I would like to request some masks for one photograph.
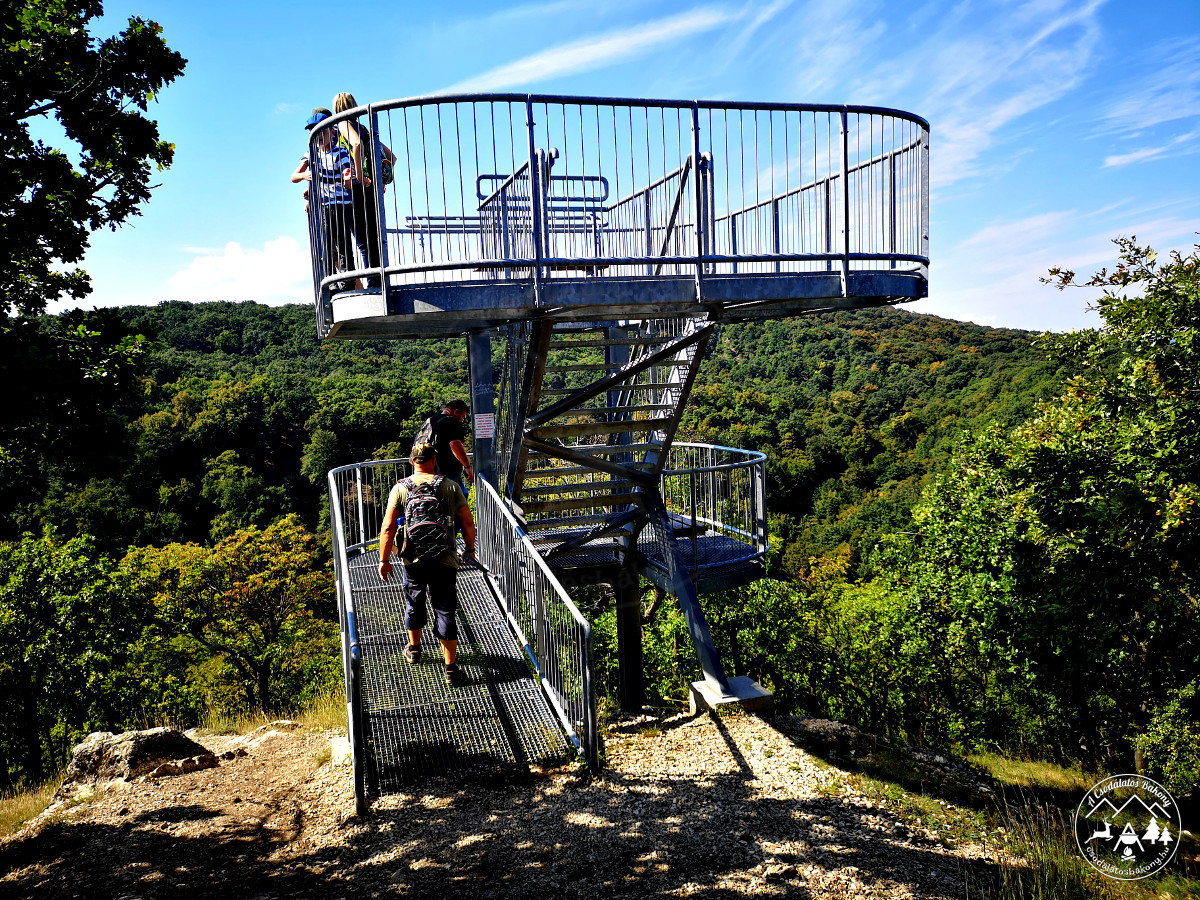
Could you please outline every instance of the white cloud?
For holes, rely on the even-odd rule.
[[[1111,155],[1105,158],[1104,167],[1117,167],[1133,163],[1153,160],[1169,155],[1178,155],[1181,151],[1185,154],[1195,152],[1195,147],[1187,147],[1195,138],[1200,137],[1200,129],[1176,137],[1166,144],[1156,147],[1144,148],[1124,154]]]
[[[662,44],[710,30],[737,18],[735,14],[716,9],[702,7],[682,14],[552,47],[470,78],[449,87],[442,93],[483,92],[535,83],[554,77],[590,71],[637,57]]]
[[[850,81],[848,93],[856,103],[906,104],[932,123],[933,183],[938,187],[990,170],[994,162],[982,167],[979,158],[1026,115],[1061,98],[1080,83],[1094,62],[1101,32],[1097,13],[1104,0],[1034,0],[1020,4],[959,4],[948,9],[938,3],[921,7],[908,18],[906,33],[880,28],[879,9],[867,7],[856,13],[845,4],[824,2],[832,23],[805,41],[799,55],[812,58],[801,75],[840,64],[843,71],[854,67],[863,74]],[[907,42],[908,49],[898,54],[891,53],[893,46]]]
[[[1200,56],[1200,38],[1193,36],[1164,42],[1150,49],[1145,55],[1146,71],[1105,111],[1104,118],[1110,131],[1129,133],[1159,124],[1200,116],[1200,67],[1196,64]]]
[[[209,300],[254,301],[272,304],[309,301],[312,297],[312,271],[308,251],[294,238],[286,235],[265,243],[262,249],[245,249],[237,242],[228,242],[221,251],[209,251],[195,257],[186,268],[171,276],[167,283],[172,299],[199,301]]]
[[[1089,211],[1059,210],[1013,220],[992,223],[936,255],[931,272],[930,298],[915,305],[913,310],[990,325],[1057,331],[1099,326],[1099,318],[1085,309],[1100,293],[1099,289],[1070,289],[1061,292],[1039,281],[1053,265],[1076,271],[1081,282],[1102,267],[1112,268],[1115,258],[1114,236],[1136,236],[1139,243],[1154,247],[1162,258],[1173,249],[1189,251],[1200,228],[1200,218],[1179,216],[1160,209],[1132,209],[1120,204]]]

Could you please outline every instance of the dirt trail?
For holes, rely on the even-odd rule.
[[[497,782],[432,782],[413,794],[383,797],[364,820],[355,817],[349,769],[319,762],[333,734],[268,732],[253,738],[200,737],[217,754],[241,744],[248,753],[210,769],[170,778],[115,785],[90,802],[68,809],[52,810],[0,845],[0,896],[140,898],[195,896],[250,898],[341,897],[522,897],[550,893],[564,897],[729,896],[947,898],[962,896],[962,859],[987,855],[982,847],[947,848],[930,833],[914,833],[882,805],[841,785],[843,773],[815,759],[787,737],[787,719],[773,725],[750,716],[678,718],[655,728],[609,736],[605,772],[593,780],[566,769]]]

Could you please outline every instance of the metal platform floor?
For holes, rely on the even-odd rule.
[[[404,598],[398,575],[384,585],[377,576],[378,552],[372,551],[349,560],[349,572],[356,610],[361,656],[361,694],[368,791],[374,795],[399,792],[427,778],[451,773],[510,774],[527,770],[529,766],[567,762],[575,751],[550,707],[523,652],[511,634],[483,570],[472,564],[461,567],[458,577],[458,665],[466,677],[466,685],[455,688],[444,684],[441,649],[428,626],[422,634],[422,661],[413,666],[401,655],[408,638],[403,626]]]

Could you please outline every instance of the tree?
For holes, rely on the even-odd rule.
[[[158,625],[168,637],[187,636],[228,664],[243,695],[240,699],[252,707],[274,713],[295,703],[295,693],[311,669],[321,670],[328,661],[336,661],[336,627],[312,615],[315,609],[332,603],[332,577],[319,558],[315,538],[292,517],[282,518],[265,529],[241,529],[211,549],[194,544],[172,544],[162,548],[144,547],[133,550],[121,564],[141,593],[153,606]]]
[[[0,383],[23,386],[7,393],[0,422],[0,539],[18,539],[23,530],[41,531],[36,508],[51,484],[66,481],[82,485],[92,478],[112,478],[126,470],[133,450],[124,415],[142,391],[141,366],[147,344],[145,335],[130,330],[111,309],[84,312],[76,309],[56,317],[15,317],[7,327],[0,323]]]
[[[908,652],[914,661],[927,660],[927,721],[949,726],[951,739],[1017,742],[1094,761],[1125,752],[1173,690],[1200,676],[1196,647],[1200,570],[1200,399],[1195,374],[1200,368],[1200,257],[1175,254],[1160,265],[1152,250],[1120,239],[1121,262],[1114,273],[1101,272],[1089,283],[1107,288],[1096,304],[1104,327],[1044,339],[1045,346],[1079,371],[1060,398],[1010,433],[994,428],[964,445],[917,508],[918,539],[895,538],[885,562],[908,599]],[[1074,273],[1052,271],[1063,287],[1074,283]]]
[[[3,0],[0,13],[0,326],[15,312],[39,314],[49,301],[65,295],[79,300],[91,290],[86,272],[70,267],[82,260],[92,230],[120,225],[150,197],[151,165],[162,171],[173,161],[173,145],[160,139],[157,123],[144,114],[157,93],[181,74],[186,61],[163,42],[159,24],[133,16],[120,34],[100,41],[87,32],[89,21],[103,13],[100,0]],[[56,148],[30,135],[30,120],[54,115],[70,143]]]
[[[114,696],[113,682],[140,630],[140,612],[119,590],[112,579],[112,565],[99,555],[88,537],[63,542],[50,530],[38,538],[26,533],[18,543],[0,543],[0,785],[38,781],[66,764],[72,742],[91,727],[111,725]]]

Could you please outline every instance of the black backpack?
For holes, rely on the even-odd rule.
[[[440,488],[444,480],[443,476],[436,476],[433,481],[418,484],[410,477],[401,482],[407,494],[404,509],[405,548],[402,554],[416,561],[436,560],[449,551],[451,544],[451,519],[440,496]]]
[[[429,443],[434,445],[435,449],[438,453],[444,452],[444,448],[440,447],[435,441],[435,431],[438,426],[448,415],[444,413],[435,413],[423,422],[417,433],[413,443],[414,446],[424,443]]]

